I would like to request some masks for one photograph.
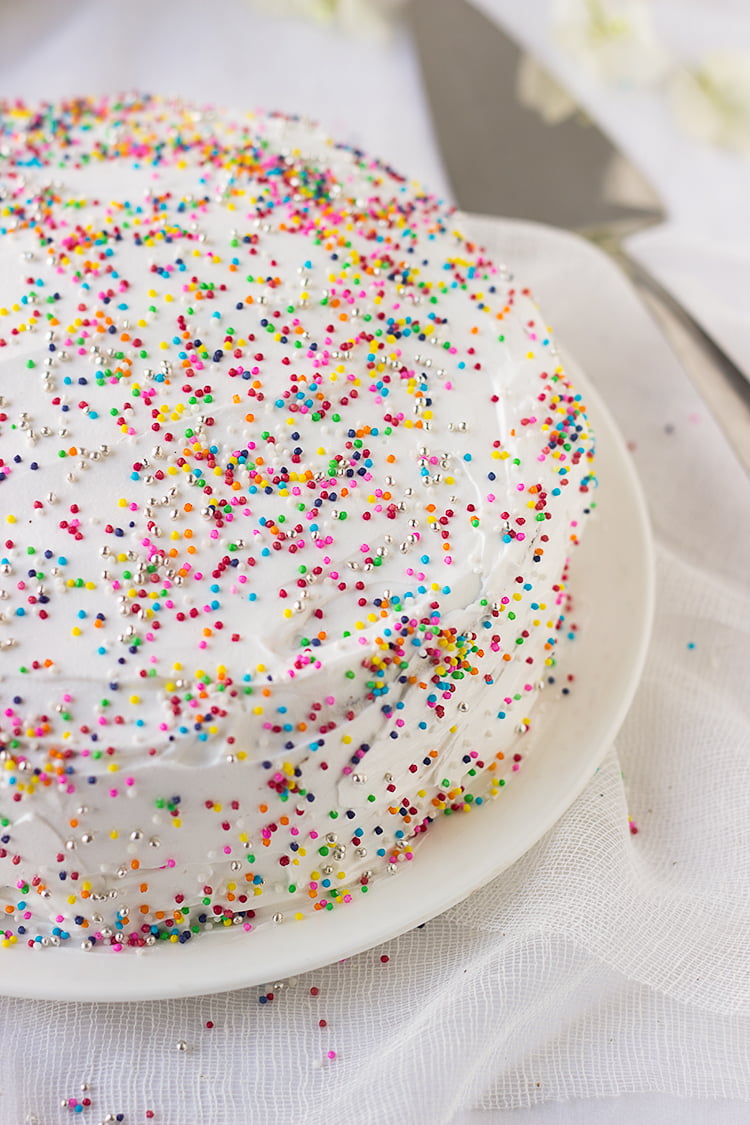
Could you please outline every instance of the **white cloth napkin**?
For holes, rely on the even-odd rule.
[[[469,1123],[471,1107],[484,1107],[491,1122],[592,1121],[594,1108],[544,1113],[544,1105],[562,1099],[603,1098],[597,1122],[637,1120],[648,1091],[690,1098],[684,1119],[693,1125],[711,1098],[730,1099],[709,1110],[714,1121],[738,1125],[748,1116],[750,1020],[747,937],[750,930],[748,817],[750,722],[746,685],[750,643],[750,491],[717,428],[628,287],[605,258],[573,237],[520,224],[475,224],[481,238],[533,286],[559,338],[596,382],[629,443],[649,501],[657,545],[657,609],[654,637],[642,686],[614,750],[569,813],[525,858],[461,906],[381,948],[285,983],[199,999],[119,1006],[0,1000],[0,1123],[93,1124],[121,1113],[124,1125],[233,1125],[246,1121],[274,1125],[357,1125]],[[413,63],[403,42],[392,52],[288,25],[283,56],[272,51],[280,27],[235,4],[231,29],[210,20],[197,0],[178,5],[79,2],[62,16],[54,4],[38,22],[33,5],[0,21],[0,92],[45,95],[141,86],[243,105],[273,104],[315,112],[340,133],[422,174],[435,163]],[[91,1100],[78,1115],[62,1099]]]
[[[551,72],[646,177],[666,208],[669,222],[630,239],[629,249],[693,315],[750,379],[750,333],[747,314],[750,281],[750,157],[704,143],[684,131],[671,109],[667,83],[642,86],[626,78],[605,80],[563,48],[553,17],[560,4],[547,0],[469,0],[496,21]],[[675,61],[693,65],[713,49],[750,52],[750,17],[745,0],[654,0],[646,6],[657,41]],[[630,5],[624,1],[619,9],[627,17]]]

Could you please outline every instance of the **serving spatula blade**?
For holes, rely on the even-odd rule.
[[[523,52],[498,26],[465,0],[411,0],[407,11],[432,112],[433,124],[455,200],[464,211],[535,220],[574,230],[618,223],[637,230],[665,217],[660,206],[633,208],[608,198],[605,190],[609,168],[620,155],[605,134],[580,112],[553,126],[518,100],[517,77]]]

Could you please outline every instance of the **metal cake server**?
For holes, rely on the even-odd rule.
[[[746,470],[750,473],[750,382],[718,345],[644,267],[627,254],[624,238],[664,220],[667,214],[650,188],[646,207],[631,207],[608,199],[605,188],[613,160],[627,163],[603,132],[581,113],[552,126],[518,100],[516,81],[523,53],[517,44],[467,0],[408,0],[407,13],[432,114],[434,129],[457,204],[465,211],[538,221],[576,231],[608,252],[625,271],[684,361],[691,354],[696,362],[686,364],[689,373]]]

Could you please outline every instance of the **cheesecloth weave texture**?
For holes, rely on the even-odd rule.
[[[52,1125],[74,1119],[60,1100],[91,1098],[78,1120],[94,1123],[121,1112],[125,1125],[234,1125],[238,1122],[381,1125],[398,1119],[425,1125],[446,1122],[468,1107],[513,1108],[551,1100],[656,1091],[686,1096],[750,1099],[749,875],[750,711],[747,688],[750,625],[748,488],[705,410],[618,272],[598,252],[567,235],[526,224],[477,222],[477,236],[531,281],[559,336],[597,383],[633,451],[647,493],[657,544],[657,606],[654,634],[641,687],[616,745],[570,811],[524,858],[471,898],[425,926],[364,954],[289,981],[217,996],[124,1006],[0,1000],[2,1063],[0,1123]]]

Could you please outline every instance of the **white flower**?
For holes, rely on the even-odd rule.
[[[559,44],[599,81],[638,86],[650,84],[662,78],[668,67],[668,57],[659,44],[652,25],[647,5],[643,0],[554,0],[553,20]]]
[[[300,16],[319,23],[339,26],[346,31],[383,38],[389,34],[394,16],[405,0],[250,0],[255,4],[278,15]]]
[[[672,108],[679,122],[686,132],[702,141],[742,153],[750,158],[750,54],[738,51],[718,50],[709,54],[695,66],[677,69],[670,80],[669,93]]]

